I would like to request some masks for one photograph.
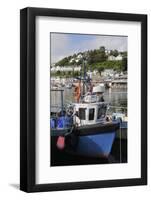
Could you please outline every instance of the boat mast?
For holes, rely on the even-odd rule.
[[[87,58],[83,57],[83,69],[84,67],[83,76],[83,95],[85,94],[85,90],[86,76],[86,67],[85,62],[86,64],[86,59]]]
[[[63,90],[59,90],[61,91],[61,110],[63,116]]]

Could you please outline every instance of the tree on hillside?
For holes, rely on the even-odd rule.
[[[123,57],[127,57],[127,51],[123,51],[125,52],[120,52],[120,53]]]
[[[106,53],[105,52],[105,48],[106,47],[102,46],[99,48],[100,52]]]
[[[69,61],[67,57],[64,58],[58,62],[56,63],[56,67],[57,65],[61,66],[65,66],[69,64]]]
[[[100,47],[100,49],[96,49],[92,51],[89,52],[88,60],[88,64],[90,64],[90,65],[94,63],[106,61],[104,60],[107,60],[107,57],[105,53],[105,47]]]
[[[104,71],[104,67],[103,66],[99,66],[97,69],[101,77],[101,73]]]
[[[111,50],[110,53],[110,55],[117,57],[119,54],[118,50]]]
[[[122,62],[122,71],[127,71],[127,57],[123,57]]]

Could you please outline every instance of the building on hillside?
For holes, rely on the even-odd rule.
[[[102,76],[107,77],[113,77],[115,73],[113,69],[105,69],[101,74]]]
[[[73,58],[71,58],[69,62],[70,63],[72,63],[76,60]]]
[[[82,57],[82,54],[78,54],[77,58],[80,59],[82,59],[83,55]]]
[[[123,58],[121,54],[119,54],[116,58],[115,56],[115,60],[122,60]]]
[[[112,55],[110,55],[109,57],[108,55],[108,60],[111,61],[115,61],[116,59],[116,57]]]
[[[64,67],[60,66],[55,66],[57,67],[52,67],[51,70],[53,72],[59,72],[57,71],[64,72],[70,72],[74,70],[75,71],[80,71],[81,70],[81,66],[62,66]]]
[[[107,50],[106,48],[105,53],[107,55],[109,55],[111,51],[112,50]]]
[[[108,56],[108,60],[113,61],[115,61],[116,59],[116,61],[124,59],[123,58],[121,54],[120,54],[117,56],[116,57],[112,55]]]

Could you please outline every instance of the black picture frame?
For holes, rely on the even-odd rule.
[[[85,189],[94,188],[117,187],[125,186],[142,185],[147,185],[147,15],[139,14],[112,13],[110,12],[100,12],[77,10],[52,9],[44,8],[35,8],[29,7],[21,10],[20,13],[20,190],[27,192],[38,192],[49,191],[66,190]],[[36,152],[35,147],[35,126],[36,96],[35,92],[36,84],[36,78],[35,71],[36,73],[35,56],[35,20],[37,16],[44,16],[65,17],[72,18],[95,19],[124,21],[137,22],[141,22],[141,156],[141,178],[124,179],[116,180],[107,180],[78,182],[62,183],[38,184],[35,183],[36,169],[35,156]]]

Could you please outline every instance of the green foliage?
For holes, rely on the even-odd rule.
[[[73,75],[73,77],[76,77],[80,76],[80,72],[79,71],[75,71]]]
[[[110,55],[117,57],[119,54],[120,53],[116,50],[111,50],[110,53]]]
[[[69,66],[71,64],[70,61],[72,57],[70,56],[68,57],[66,57],[61,60],[54,65],[56,66]]]
[[[101,74],[104,70],[105,69],[103,65],[102,67],[101,64],[97,69],[101,77]]]
[[[122,64],[122,69],[123,71],[127,71],[127,57],[123,57]]]
[[[104,47],[100,47],[100,49],[96,49],[92,51],[89,52],[88,63],[89,64],[97,63],[98,62],[102,62],[108,59],[107,58],[107,57],[105,53],[105,48]]]
[[[99,52],[104,52],[105,54],[105,47],[103,46],[101,46],[99,50],[101,51]]]
[[[99,73],[103,71],[105,69],[112,69],[118,71],[122,71],[122,61],[111,61],[107,60],[107,61],[95,63],[92,65],[91,66],[92,70],[96,69],[96,71],[97,69]]]
[[[125,52],[120,52],[120,54],[124,57],[122,58],[127,57],[127,51],[123,51]]]

